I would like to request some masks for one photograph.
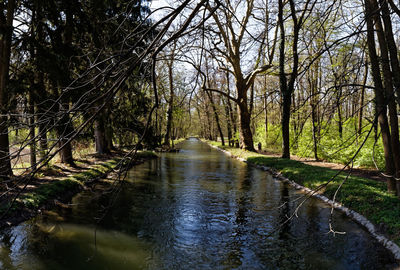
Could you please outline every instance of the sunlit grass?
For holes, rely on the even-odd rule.
[[[173,140],[173,144],[176,145],[186,140],[186,138],[181,138]]]

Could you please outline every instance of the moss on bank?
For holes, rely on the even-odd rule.
[[[338,194],[336,200],[340,202],[345,206],[353,210],[358,212],[380,227],[384,227],[390,238],[398,244],[400,244],[400,200],[394,195],[387,192],[386,184],[375,180],[352,176],[347,173],[341,173],[321,192],[327,197],[331,199],[341,183],[345,181]],[[220,142],[207,141],[207,143],[228,151],[234,156],[245,159],[248,163],[266,166],[275,169],[291,180],[311,189],[314,189],[325,183],[338,173],[337,170],[321,167],[308,165],[298,161],[268,156],[236,148],[225,146],[221,146]]]

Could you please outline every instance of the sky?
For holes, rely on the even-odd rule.
[[[152,11],[158,9],[158,8],[167,7],[171,5],[169,4],[168,4],[166,0],[152,0],[150,4],[150,8]],[[155,19],[159,19],[165,11],[163,10],[159,10],[161,11],[157,11],[154,15],[153,13],[151,17]]]

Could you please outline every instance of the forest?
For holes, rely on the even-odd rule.
[[[4,0],[0,2],[0,186],[1,195],[0,225],[19,222],[10,221],[9,216],[21,215],[21,209],[37,210],[62,193],[68,193],[90,178],[102,178],[107,171],[119,169],[117,178],[109,190],[115,191],[137,160],[153,157],[149,151],[174,152],[187,137],[194,137],[260,163],[264,155],[275,157],[263,164],[287,174],[289,178],[317,191],[321,191],[364,214],[398,243],[400,227],[400,139],[399,135],[400,89],[400,2],[393,0],[188,0],[173,1],[146,0]],[[290,159],[339,164],[338,174],[329,172],[296,174],[302,167]],[[360,169],[380,176],[370,184],[357,179],[351,192],[336,196],[351,177],[340,175],[344,171],[351,173],[353,169]],[[377,205],[375,213],[367,203],[370,193],[362,193],[369,188],[380,191],[372,196]],[[62,181],[51,181],[67,172],[78,172],[79,176]],[[321,179],[307,186],[307,181],[318,174]],[[390,208],[390,212],[381,211],[379,203]]]

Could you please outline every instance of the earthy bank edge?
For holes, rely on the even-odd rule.
[[[247,160],[238,156],[234,155],[230,152],[215,145],[210,144],[208,141],[201,140],[205,143],[211,147],[220,151],[231,157],[255,167],[268,172],[272,174],[274,178],[279,180],[292,186],[296,189],[308,194],[308,195],[319,199],[326,203],[337,210],[341,211],[343,213],[354,221],[358,223],[366,229],[373,237],[393,254],[395,259],[399,261],[400,259],[400,248],[397,244],[378,232],[374,224],[370,221],[364,216],[359,213],[344,206],[340,203],[332,200],[322,194],[316,193],[311,189],[303,186],[295,182],[290,180],[286,177],[280,172],[273,168],[255,163]]]
[[[43,210],[54,208],[57,204],[61,205],[71,200],[73,196],[87,188],[93,184],[104,178],[120,165],[121,157],[115,157],[92,166],[87,171],[76,173],[65,179],[55,179],[48,183],[43,184],[31,192],[26,193],[20,196],[14,203],[4,219],[0,221],[0,229],[7,227],[14,226],[39,214]],[[129,163],[129,167],[126,167],[126,164],[123,165],[125,170],[151,159],[158,157],[154,152],[145,151],[147,152],[138,152],[134,162]],[[0,208],[0,215],[9,208],[10,202],[6,205],[2,205]]]

